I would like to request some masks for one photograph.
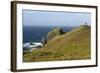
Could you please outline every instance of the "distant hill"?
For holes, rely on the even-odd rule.
[[[57,29],[59,28],[53,30],[49,32],[48,33],[47,35],[51,37],[47,40],[48,42],[40,49],[35,50],[31,53],[28,53],[24,55],[24,60],[25,62],[36,61],[49,61],[64,60],[76,60],[85,59],[89,59],[91,58],[90,54],[91,56],[90,43],[90,26],[86,25],[81,25],[83,26],[80,26],[66,33],[66,32],[61,35],[58,31],[59,30],[63,31],[61,29]]]
[[[56,28],[52,30],[47,33],[45,37],[43,37],[41,42],[42,42],[43,45],[47,44],[48,41],[49,43],[49,39],[50,40],[57,36],[64,34],[64,31],[60,28]]]

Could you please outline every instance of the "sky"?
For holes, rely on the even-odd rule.
[[[61,11],[63,12],[59,11],[42,11],[36,10],[38,11],[34,10],[23,10],[22,14],[23,16],[22,15],[23,19],[22,17],[23,21],[23,25],[26,26],[77,26],[84,25],[86,22],[89,26],[91,23],[91,13],[76,12],[65,12]]]

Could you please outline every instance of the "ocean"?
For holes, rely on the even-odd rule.
[[[55,25],[55,27],[51,26],[23,26],[23,43],[32,42],[41,42],[42,38],[50,31],[55,28],[56,28],[56,27]],[[63,31],[67,32],[73,29],[74,28],[76,27],[69,27],[65,26],[67,27],[61,26],[57,26],[58,27],[57,28],[61,28]]]

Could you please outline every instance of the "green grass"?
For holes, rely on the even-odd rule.
[[[72,31],[66,33],[62,35],[57,36],[50,40],[45,46],[40,49],[33,50],[32,52],[25,53],[23,57],[23,61],[26,62],[33,62],[46,61],[50,61],[65,60],[78,60],[85,59],[89,59],[91,58],[90,54],[91,56],[90,41],[90,27],[88,26],[81,26],[77,28],[72,30]]]

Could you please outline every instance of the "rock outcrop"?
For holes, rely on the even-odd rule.
[[[56,28],[52,30],[47,33],[45,37],[43,37],[41,43],[44,45],[50,40],[59,35],[65,34],[64,33],[64,31],[60,28]]]

